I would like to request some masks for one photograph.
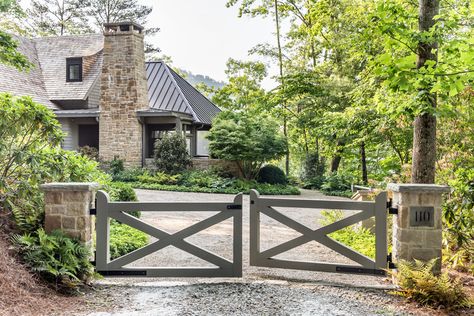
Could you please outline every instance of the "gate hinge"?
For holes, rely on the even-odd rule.
[[[391,269],[396,269],[396,265],[393,262],[392,253],[389,253],[387,256],[388,268]]]
[[[232,204],[231,205],[227,205],[227,209],[242,209],[242,205]]]
[[[388,213],[393,215],[397,215],[398,213],[398,207],[393,207],[393,201],[394,200],[390,199],[389,200],[387,203],[387,205]]]
[[[95,250],[93,253],[93,260],[89,262],[94,266],[96,266],[96,261],[97,253]]]
[[[96,208],[92,208],[89,210],[89,214],[92,215],[97,215],[97,209]]]

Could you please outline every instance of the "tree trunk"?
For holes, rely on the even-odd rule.
[[[368,177],[366,160],[365,143],[366,142],[362,142],[360,146],[361,163],[362,175],[362,181],[364,185],[367,185],[368,183]]]
[[[278,51],[279,69],[280,78],[281,84],[284,90],[283,67],[283,61],[281,44],[280,31],[280,27],[278,1],[274,0],[275,17],[277,42]],[[290,171],[290,157],[289,148],[285,156],[285,172],[287,176],[289,175]],[[283,115],[284,123],[284,134],[286,138],[288,136],[288,132],[286,114]]]
[[[345,144],[344,142],[339,140],[338,142],[337,140],[337,149],[335,154],[332,160],[331,165],[331,172],[337,172],[338,169],[342,158],[343,148],[343,147]]]
[[[413,151],[412,172],[412,183],[434,183],[435,179],[436,147],[436,117],[429,113],[424,113],[415,118],[414,125]],[[433,17],[439,14],[439,0],[419,0],[419,29],[420,33],[429,31],[435,23]],[[433,61],[437,62],[437,50],[438,46],[436,42],[429,40],[425,42],[420,40],[417,47],[418,51],[417,69],[425,67],[426,61]],[[437,104],[437,97],[435,93],[430,93],[432,85],[429,82],[425,88],[425,97],[422,102],[426,102],[430,107],[435,108]]]

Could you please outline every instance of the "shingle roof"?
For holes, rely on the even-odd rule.
[[[37,57],[34,41],[24,38],[15,36],[14,38],[18,41],[18,51],[27,57],[29,61],[33,64],[33,68],[27,71],[19,71],[15,68],[0,63],[0,92],[8,92],[14,95],[21,96],[31,96],[34,101],[43,104],[52,109],[58,109],[58,106],[51,102],[44,85],[42,73],[39,61]]]
[[[36,46],[37,55],[42,69],[44,84],[50,100],[85,100],[94,82],[101,71],[102,63],[103,34],[89,34],[87,35],[80,35],[53,37],[45,37],[32,39]],[[82,82],[66,82],[66,59],[71,57],[83,57],[83,78]]]
[[[180,76],[171,68],[162,61],[157,62],[146,62],[146,68],[148,85],[149,105],[151,109],[163,110],[188,114],[192,115],[195,122],[210,125],[214,116],[221,110],[206,98],[184,79]]]
[[[62,110],[60,115],[69,115],[53,101],[68,100],[86,100],[95,82],[101,74],[103,56],[102,51],[104,38],[102,34],[81,35],[28,39],[17,37],[19,44],[19,50],[36,66],[28,72],[21,72],[11,67],[0,64],[0,92],[6,91],[16,95],[31,95],[34,101],[41,103],[54,110]],[[146,71],[148,87],[149,109],[153,111],[182,113],[191,116],[196,123],[211,125],[213,117],[220,112],[219,108],[210,101],[171,68],[163,62],[146,62]],[[66,59],[70,57],[83,57],[83,82],[66,82]]]

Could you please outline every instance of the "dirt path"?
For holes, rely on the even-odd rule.
[[[207,279],[109,278],[98,282],[103,286],[101,295],[114,306],[115,313],[98,313],[93,315],[300,315],[357,315],[404,314],[393,307],[400,301],[385,294],[383,290],[392,287],[383,277],[327,273],[255,267],[249,266],[248,255],[249,233],[248,229],[249,215],[249,197],[244,195],[243,216],[243,278],[235,279]],[[232,259],[232,221],[228,220],[190,237],[186,240],[229,259]],[[214,214],[214,213],[189,212],[179,213],[142,213],[142,220],[171,233],[178,231]],[[211,266],[173,247],[167,247],[132,264],[132,266]],[[234,195],[170,192],[143,190],[136,190],[140,201],[232,201]],[[351,263],[349,260],[317,243],[313,242],[287,253],[279,258],[287,259],[329,262]],[[266,217],[261,218],[262,250],[301,235],[291,229]],[[285,210],[286,215],[314,229],[320,226],[321,215],[319,210],[297,209]],[[314,191],[303,191],[301,196],[289,197],[316,199],[324,196]],[[323,197],[326,199],[340,200],[345,198],[332,197]]]

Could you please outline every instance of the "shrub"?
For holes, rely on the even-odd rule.
[[[84,146],[79,148],[79,153],[87,157],[92,160],[97,161],[99,161],[99,152],[97,148],[88,146]]]
[[[285,137],[280,133],[278,125],[272,120],[265,117],[227,111],[218,114],[213,123],[213,127],[208,134],[209,144],[209,148],[211,155],[221,159],[238,162],[237,163],[245,179],[250,180],[255,179],[261,166],[267,161],[277,159],[283,156],[288,150],[287,141]]]
[[[113,175],[112,176],[113,181],[122,182],[131,182],[138,181],[138,177],[142,175],[147,171],[141,168],[129,168],[131,169],[126,169],[123,171]]]
[[[460,281],[451,279],[446,272],[439,276],[433,274],[433,268],[439,259],[434,259],[426,263],[416,260],[413,262],[402,261],[398,262],[397,267],[398,271],[392,273],[395,277],[401,289],[400,294],[423,305],[428,305],[434,307],[443,307],[449,310],[453,310],[461,308],[471,307],[474,305],[472,298],[469,298]]]
[[[284,172],[279,167],[272,165],[266,165],[260,169],[258,174],[257,176],[257,180],[259,183],[278,184],[287,184],[288,180]]]
[[[304,188],[309,189],[321,189],[322,185],[325,183],[326,179],[324,175],[320,175],[322,176],[317,176],[307,179],[304,183]]]
[[[110,251],[111,259],[115,259],[135,250],[145,246],[148,244],[148,236],[144,233],[127,225],[120,223],[116,221],[112,221],[110,227]]]
[[[213,170],[189,170],[191,171],[184,172],[179,179],[178,184],[191,187],[194,186],[211,188],[214,187],[226,187],[225,183],[229,184],[234,181],[219,177]]]
[[[40,229],[33,234],[15,235],[12,241],[17,248],[23,260],[33,271],[37,273],[44,279],[55,284],[57,290],[67,290],[75,288],[82,282],[87,282],[93,275],[93,267],[89,261],[91,255],[89,250],[78,241],[67,237],[61,231],[54,231],[48,236],[43,229]]]
[[[137,195],[130,184],[126,183],[113,182],[105,187],[105,189],[108,193],[112,201],[138,201]],[[140,218],[141,214],[140,211],[130,211],[129,214],[138,218]]]
[[[302,177],[305,182],[310,182],[314,179],[324,179],[325,167],[325,158],[320,156],[318,152],[310,153],[306,156],[304,163],[304,171]]]
[[[447,248],[445,252],[447,255],[446,262],[452,267],[465,270],[471,270],[474,274],[474,169],[468,168],[460,168],[455,171],[453,180],[449,181],[449,184],[452,188],[452,192],[443,205],[444,242]]]
[[[177,174],[187,169],[191,165],[191,160],[188,152],[185,138],[180,133],[172,133],[168,134],[165,134],[162,139],[158,139],[155,143],[154,159],[156,167],[161,171],[170,174]]]
[[[149,183],[166,184],[170,185],[177,184],[179,176],[177,175],[169,175],[165,173],[161,172],[156,172],[155,174],[151,175],[147,172],[145,172],[145,173],[137,177],[137,180],[143,183]]]
[[[350,191],[351,189],[352,180],[353,180],[351,176],[335,173],[330,173],[332,174],[328,175],[325,182],[321,187],[324,191]]]
[[[109,170],[110,174],[114,176],[119,174],[124,171],[124,161],[117,156],[114,156],[113,161],[112,159],[109,163]]]

